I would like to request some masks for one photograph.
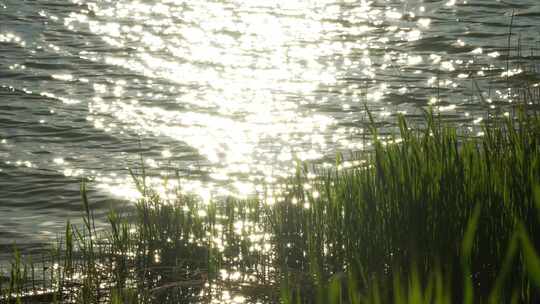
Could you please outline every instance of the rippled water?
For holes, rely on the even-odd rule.
[[[68,218],[79,218],[81,208],[79,187],[82,177],[91,179],[92,197],[98,214],[136,195],[127,167],[140,167],[141,155],[154,184],[163,186],[164,177],[179,169],[183,191],[197,193],[204,199],[225,195],[246,195],[289,175],[295,167],[295,160],[331,160],[337,151],[364,150],[365,103],[374,113],[377,120],[392,122],[399,111],[414,119],[427,104],[434,104],[446,119],[474,125],[492,109],[504,109],[512,99],[505,90],[509,23],[514,9],[510,75],[524,70],[516,62],[528,56],[526,69],[538,72],[540,5],[537,0],[353,1],[322,0],[298,1],[223,0],[217,1],[149,0],[88,1],[66,0],[34,1],[4,0],[0,2],[0,244],[41,242],[55,236]]]

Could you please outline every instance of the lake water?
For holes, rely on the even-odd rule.
[[[321,0],[222,0],[218,1],[146,0],[91,1],[75,0],[0,0],[0,247],[7,249],[13,242],[34,247],[55,237],[68,220],[81,216],[80,181],[88,178],[93,206],[98,216],[137,197],[127,168],[139,168],[144,162],[151,183],[165,195],[176,183],[163,181],[178,169],[182,191],[199,194],[205,200],[226,195],[243,196],[264,191],[263,185],[270,185],[294,171],[296,160],[331,162],[337,152],[364,150],[370,143],[365,141],[366,104],[378,121],[393,123],[397,112],[415,120],[430,103],[446,119],[475,128],[489,111],[506,111],[513,98],[506,90],[506,72],[513,78],[539,69],[537,61],[540,43],[540,3],[536,0],[353,1]],[[507,63],[508,39],[513,11],[510,59]],[[527,60],[527,66],[518,65],[521,60]]]

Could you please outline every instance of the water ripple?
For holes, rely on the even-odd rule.
[[[330,161],[336,152],[365,149],[366,103],[389,133],[398,112],[415,121],[427,105],[434,105],[447,120],[470,125],[495,107],[505,112],[511,95],[504,91],[508,81],[538,82],[539,33],[540,6],[533,0],[509,3],[484,0],[472,1],[362,1],[328,0],[306,1],[137,1],[129,0],[109,1],[63,0],[26,2],[6,0],[0,7],[0,213],[0,227],[11,227],[0,235],[0,243],[38,233],[34,241],[54,235],[69,216],[77,218],[79,180],[89,178],[100,213],[108,208],[107,200],[134,196],[134,188],[126,168],[140,165],[141,157],[151,172],[150,181],[163,188],[163,176],[178,168],[184,188],[206,198],[225,195],[243,196],[261,190],[261,183],[272,184],[294,171],[295,160]],[[506,71],[507,40],[512,10],[514,14],[509,61],[516,65],[528,62],[527,71]]]

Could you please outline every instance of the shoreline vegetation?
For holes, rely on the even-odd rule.
[[[296,175],[285,181],[285,188],[277,201],[270,204],[260,199],[203,202],[193,196],[178,194],[174,200],[164,199],[146,185],[144,168],[141,175],[131,172],[142,198],[124,215],[113,209],[108,213],[108,229],[97,230],[85,182],[81,186],[83,225],[73,225],[68,221],[62,238],[55,243],[49,253],[25,256],[15,247],[7,272],[0,271],[0,304],[23,303],[200,303],[367,304],[540,303],[540,87],[530,85],[538,80],[538,62],[530,66],[528,73],[511,74],[510,64],[522,59],[520,41],[516,48],[511,48],[513,11],[508,31],[506,70],[498,84],[506,81],[508,97],[512,86],[522,104],[515,114],[495,116],[483,122],[482,136],[466,133],[428,112],[422,121],[411,127],[404,117],[398,116],[399,132],[389,141],[382,141],[373,118],[369,114],[374,149],[359,158],[346,161],[338,155],[335,169],[322,169],[299,163]],[[477,95],[485,107],[490,103],[472,77],[470,97]],[[531,47],[531,60],[538,60]],[[510,56],[512,49],[517,49],[517,57]],[[437,96],[440,90],[437,77]]]
[[[144,176],[133,177],[142,196],[131,213],[121,214],[111,210],[108,217],[109,229],[97,232],[84,182],[81,187],[85,224],[79,228],[67,222],[65,234],[50,254],[37,263],[15,251],[7,277],[0,281],[1,303],[294,303],[531,303],[540,301],[540,128],[540,116],[533,110],[521,109],[515,119],[503,117],[484,122],[483,136],[466,135],[427,112],[423,126],[411,128],[403,117],[399,117],[399,135],[389,144],[377,139],[377,129],[373,126],[374,149],[353,167],[345,169],[319,169],[314,171],[304,164],[298,166],[297,175],[287,180],[283,197],[271,205],[255,199],[203,203],[192,196],[180,195],[173,201],[167,201],[145,186]]]

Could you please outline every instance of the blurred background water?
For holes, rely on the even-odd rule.
[[[415,120],[430,103],[444,119],[468,126],[472,133],[489,112],[505,112],[515,99],[507,90],[507,78],[521,78],[525,82],[540,82],[532,76],[539,71],[540,3],[536,0],[503,1],[487,0],[385,0],[293,0],[197,0],[93,1],[73,0],[0,0],[0,247],[8,251],[12,243],[32,247],[48,241],[62,231],[67,219],[81,217],[80,183],[83,178],[90,180],[91,198],[99,219],[111,207],[119,207],[138,197],[127,168],[147,167],[150,182],[165,195],[177,184],[163,181],[178,170],[182,190],[209,199],[228,195],[243,196],[261,192],[295,170],[296,159],[331,163],[337,152],[361,151],[370,145],[365,139],[366,104],[377,120],[392,126],[397,112]]]

